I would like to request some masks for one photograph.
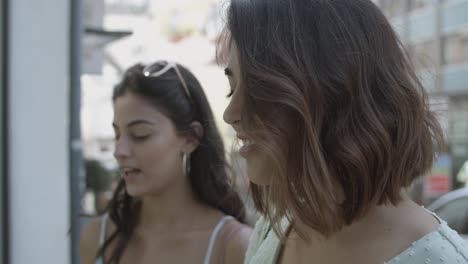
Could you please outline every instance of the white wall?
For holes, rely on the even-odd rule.
[[[10,225],[9,236],[11,263],[16,264],[36,263],[41,264],[63,264],[70,263],[70,239],[67,233],[69,228],[69,154],[67,145],[68,139],[69,99],[69,50],[70,0],[9,0],[9,6],[9,95],[9,135],[10,145],[9,162],[10,170],[9,181]]]

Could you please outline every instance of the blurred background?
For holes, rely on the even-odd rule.
[[[232,144],[234,133],[222,120],[222,114],[228,102],[226,98],[229,88],[222,69],[215,61],[215,42],[222,26],[222,9],[226,1],[208,0],[0,0],[0,172],[0,263],[78,263],[78,242],[84,214],[91,216],[101,213],[105,207],[117,178],[115,162],[113,158],[113,141],[111,91],[124,70],[135,63],[167,59],[177,61],[191,69],[201,81],[212,107],[232,163],[238,173],[237,185],[247,203],[246,181],[242,176],[243,164]],[[422,176],[410,190],[414,200],[423,205],[430,205],[436,199],[457,189],[459,193],[439,202],[442,212],[454,217],[454,226],[462,217],[468,223],[468,194],[461,194],[468,180],[468,0],[376,0],[400,36],[431,98],[432,105],[443,125],[448,145],[447,151],[440,151],[432,172]]]
[[[86,194],[84,202],[84,210],[90,214],[101,212],[112,193],[109,191],[116,178],[115,170],[117,165],[113,156],[114,134],[111,124],[113,119],[111,95],[114,84],[118,82],[124,70],[138,62],[151,63],[157,60],[169,60],[176,61],[188,67],[199,78],[214,112],[217,124],[229,150],[232,142],[233,132],[222,120],[223,111],[228,102],[226,96],[229,91],[229,85],[221,67],[216,64],[215,47],[216,41],[222,26],[221,15],[221,2],[212,0],[184,1],[152,1],[82,0],[83,8],[82,21],[85,31],[82,48],[81,103],[81,124],[83,155],[88,166],[86,172]],[[108,172],[111,176],[103,176]],[[102,168],[100,172],[97,168]]]

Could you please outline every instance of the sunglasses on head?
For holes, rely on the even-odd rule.
[[[173,68],[177,76],[183,87],[185,93],[191,102],[192,101],[192,97],[187,85],[176,63],[175,62],[163,61],[157,61],[144,67],[143,71],[143,75],[147,77],[157,77],[161,76]]]

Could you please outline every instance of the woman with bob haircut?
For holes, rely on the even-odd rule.
[[[148,65],[137,64],[129,68],[114,89],[113,96],[115,147],[114,155],[117,161],[122,177],[105,214],[86,225],[81,233],[80,250],[82,264],[124,264],[169,263],[237,264],[243,261],[251,230],[245,223],[245,210],[243,202],[234,188],[228,172],[223,142],[217,127],[208,101],[198,80],[188,69],[174,62],[158,61]]]
[[[415,179],[429,171],[433,162],[435,152],[443,148],[443,134],[435,116],[429,109],[427,96],[400,42],[388,21],[375,4],[369,0],[231,0],[227,10],[227,22],[218,54],[227,66],[225,71],[231,86],[231,101],[224,114],[224,120],[232,126],[243,145],[239,151],[246,160],[254,202],[263,216],[257,223],[247,253],[245,263],[309,263],[332,264],[355,263],[363,264],[392,263],[468,263],[468,246],[443,220],[412,201],[405,191]]]

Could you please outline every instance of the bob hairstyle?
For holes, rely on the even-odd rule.
[[[271,221],[274,231],[281,235],[279,221],[283,216],[292,221],[296,219],[324,235],[329,236],[365,215],[372,206],[390,203],[396,205],[401,199],[401,189],[410,185],[415,178],[424,174],[431,168],[435,151],[443,147],[443,137],[441,128],[428,105],[427,95],[416,75],[408,56],[388,21],[376,5],[369,0],[231,0],[227,10],[227,21],[223,36],[218,46],[218,59],[225,59],[227,49],[236,47],[240,68],[240,95],[243,99],[241,126],[244,133],[258,145],[264,154],[272,160],[273,172],[271,184],[267,186],[251,185],[254,202],[258,210]]]

